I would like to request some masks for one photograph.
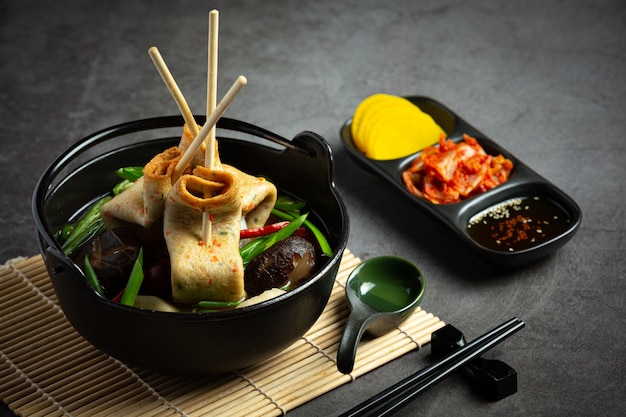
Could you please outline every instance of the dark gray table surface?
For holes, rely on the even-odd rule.
[[[149,46],[158,46],[194,111],[202,114],[205,101],[207,16],[212,7],[220,10],[219,97],[240,73],[248,77],[249,84],[225,114],[291,137],[305,129],[326,137],[334,150],[337,183],[352,218],[349,248],[362,259],[389,254],[409,258],[421,268],[429,283],[422,307],[461,329],[471,339],[510,317],[519,316],[528,326],[487,354],[510,363],[519,373],[519,393],[495,403],[485,402],[456,374],[433,388],[402,409],[398,415],[440,416],[565,415],[623,415],[626,366],[625,305],[625,200],[626,4],[623,0],[529,1],[486,0],[320,1],[311,2],[265,1],[43,1],[0,1],[0,198],[1,261],[37,254],[30,208],[31,192],[40,174],[51,161],[76,140],[99,129],[125,121],[178,113],[147,53]],[[573,240],[549,257],[526,267],[503,271],[493,269],[474,258],[453,234],[408,204],[406,199],[382,180],[364,173],[347,155],[340,142],[338,130],[362,99],[378,91],[398,95],[426,95],[441,101],[574,198],[583,210],[583,223]],[[409,354],[288,413],[294,416],[330,416],[339,414],[429,363],[428,348]]]

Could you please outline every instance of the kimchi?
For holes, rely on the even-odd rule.
[[[440,134],[439,144],[425,148],[413,162],[409,168],[402,173],[402,178],[405,185],[412,194],[437,204],[446,204],[455,203],[498,186],[508,180],[513,166],[513,162],[502,155],[495,156],[487,154],[474,137],[464,134],[462,142],[456,143]]]

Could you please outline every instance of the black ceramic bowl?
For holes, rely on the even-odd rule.
[[[319,317],[328,301],[348,238],[349,224],[346,209],[334,183],[334,170],[331,149],[324,139],[311,132],[300,133],[289,141],[263,129],[236,120],[221,118],[217,130],[221,160],[250,174],[267,176],[283,191],[307,200],[311,208],[311,218],[326,232],[334,254],[316,275],[305,284],[272,300],[235,310],[206,313],[169,313],[128,307],[101,297],[93,291],[80,269],[63,254],[53,235],[70,217],[109,191],[119,179],[114,172],[119,167],[146,164],[155,154],[178,143],[182,131],[183,119],[173,116],[135,121],[109,128],[80,140],[52,163],[42,176],[34,190],[32,208],[42,254],[60,304],[69,321],[82,336],[97,348],[125,363],[164,372],[187,373],[217,373],[238,369],[258,363],[282,351],[305,333]],[[203,117],[196,117],[201,124]]]
[[[488,191],[453,204],[435,204],[411,194],[402,181],[402,172],[409,168],[420,152],[391,160],[376,160],[366,157],[354,144],[350,133],[351,118],[345,122],[340,131],[342,141],[350,156],[366,170],[384,179],[407,197],[406,201],[422,210],[447,226],[461,238],[472,251],[489,264],[503,268],[519,267],[542,258],[561,247],[573,237],[581,222],[582,214],[576,202],[559,188],[538,174],[516,157],[475,128],[446,106],[431,98],[420,96],[405,97],[430,116],[446,133],[448,138],[456,142],[461,141],[464,133],[474,137],[487,153],[494,155],[502,154],[513,162],[514,167],[508,181]],[[493,214],[501,213],[506,209],[515,215],[520,206],[532,207],[523,215],[546,224],[543,237],[534,239],[534,243],[521,240],[525,245],[514,248],[499,243],[489,236],[493,231],[482,231],[476,225]],[[501,221],[495,227],[510,227]],[[528,238],[520,234],[519,238]]]

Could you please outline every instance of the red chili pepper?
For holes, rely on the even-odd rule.
[[[124,293],[124,289],[122,289],[116,296],[111,299],[112,301],[120,303],[122,297]]]
[[[268,235],[277,231],[287,226],[291,222],[287,221],[279,222],[264,226],[255,228],[244,229],[240,231],[240,239],[245,239],[259,237]]]

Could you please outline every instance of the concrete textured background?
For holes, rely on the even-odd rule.
[[[481,0],[321,1],[307,2],[234,0],[138,1],[0,1],[0,229],[3,233],[0,261],[37,254],[30,205],[31,192],[40,174],[63,150],[85,135],[120,122],[177,113],[177,109],[146,53],[153,44],[159,48],[194,111],[202,114],[205,105],[207,13],[213,8],[220,10],[219,98],[239,74],[247,75],[249,84],[225,115],[265,127],[288,138],[306,129],[324,136],[335,150],[336,181],[348,207],[352,223],[349,248],[362,259],[389,253],[407,258],[418,264],[429,282],[423,308],[461,329],[470,340],[513,315],[526,320],[527,327],[486,355],[508,361],[519,373],[519,393],[492,404],[478,398],[459,375],[451,377],[402,409],[398,415],[442,416],[561,415],[623,415],[626,367],[625,306],[625,199],[626,3],[622,0],[531,1]],[[494,270],[473,257],[449,230],[420,213],[385,182],[364,172],[347,155],[340,142],[338,130],[362,99],[377,92],[401,95],[426,95],[442,102],[574,198],[583,210],[583,223],[574,239],[547,259],[509,271]],[[294,416],[336,416],[430,362],[426,350],[414,352],[288,413]]]

